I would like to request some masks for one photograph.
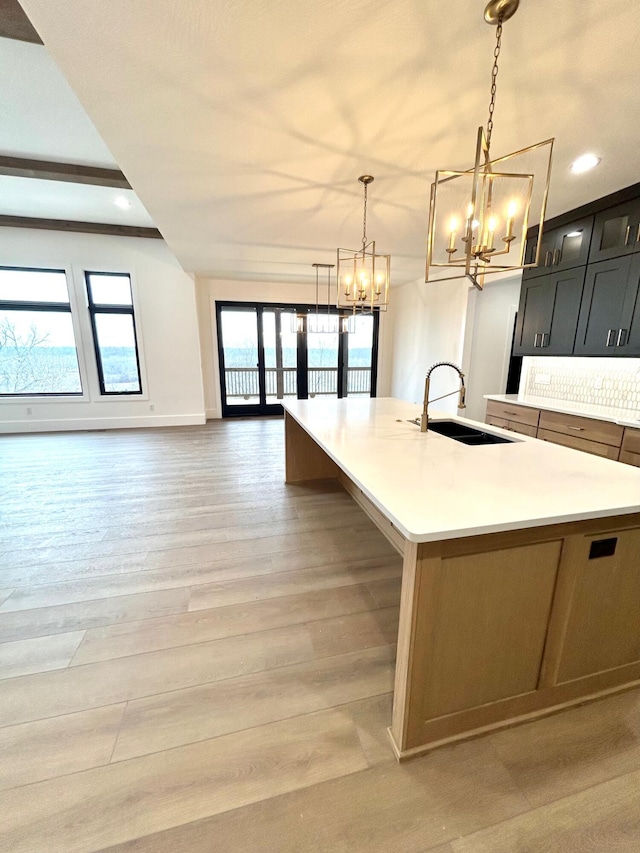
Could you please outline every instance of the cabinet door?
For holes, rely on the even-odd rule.
[[[554,274],[548,277],[551,281],[552,296],[553,300],[550,323],[547,329],[542,330],[543,334],[540,341],[542,349],[541,354],[550,355],[572,355],[576,337],[578,320],[585,279],[586,267],[583,266]]]
[[[622,314],[621,324],[616,341],[616,354],[624,356],[640,356],[640,253],[631,259],[631,267],[628,282],[625,301]]]
[[[622,666],[640,660],[640,620],[638,616],[638,602],[640,598],[640,574],[638,570],[637,555],[640,551],[640,530],[634,529],[605,535],[584,537],[580,545],[569,551],[563,569],[575,572],[574,592],[565,632],[565,637],[557,680],[563,682]],[[610,547],[599,556],[598,546],[592,546],[598,540],[607,540]]]
[[[624,307],[631,266],[631,257],[623,257],[588,265],[574,351],[574,355],[614,355]]]
[[[553,290],[547,276],[543,278],[535,278],[529,281],[523,281],[518,316],[518,325],[514,347],[514,355],[532,355],[541,353],[542,334],[549,331],[553,298]]]
[[[562,228],[554,229],[555,239],[551,268],[554,272],[578,267],[586,265],[588,257],[594,220],[593,216],[576,222]]]
[[[537,267],[526,269],[523,274],[523,280],[547,274],[551,271],[557,236],[556,231],[552,229],[549,231],[543,231],[539,257],[539,263]],[[527,245],[525,253],[525,263],[533,263],[535,259],[536,249],[538,240],[537,237],[527,241]]]
[[[589,263],[600,261],[629,254],[640,250],[640,199],[636,199],[601,212],[595,218],[592,244],[589,255]]]

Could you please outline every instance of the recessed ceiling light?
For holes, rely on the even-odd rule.
[[[117,196],[114,200],[114,204],[118,207],[124,210],[131,208],[131,203],[128,199],[123,196]]]
[[[591,153],[582,155],[572,162],[570,168],[573,173],[577,174],[581,174],[592,169],[600,163],[602,159]]]

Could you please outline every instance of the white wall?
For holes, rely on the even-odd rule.
[[[197,278],[196,284],[202,353],[201,353],[207,418],[221,418],[221,404],[218,351],[215,308],[216,301],[258,302],[288,304],[315,304],[315,283],[281,284],[270,282],[245,282],[232,280]],[[385,368],[387,355],[388,325],[386,316],[383,312],[380,324],[378,363],[379,364],[377,396],[389,396],[389,370]]]
[[[186,274],[161,240],[70,233],[0,227],[0,258],[3,265],[65,269],[70,286],[72,303],[76,302],[75,327],[84,397],[0,399],[0,432],[88,429],[204,423],[205,418],[194,280]],[[117,398],[100,396],[83,276],[85,269],[96,271],[129,272],[132,279],[144,395]]]
[[[464,416],[484,422],[486,407],[485,394],[505,393],[514,322],[519,299],[521,274],[507,278],[486,281],[483,291],[472,289],[469,295],[463,362],[467,380],[467,406]]]
[[[464,279],[426,283],[420,280],[393,289],[390,302],[391,336],[391,377],[390,390],[391,396],[416,403],[421,408],[423,399],[425,374],[431,365],[442,360],[451,361],[461,366],[462,360],[469,282]],[[436,397],[458,387],[458,378],[452,369],[442,368],[434,373],[431,384],[430,397]],[[457,411],[457,399],[455,395],[436,404],[435,408],[452,413]]]

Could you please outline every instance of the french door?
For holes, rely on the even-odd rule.
[[[216,302],[216,306],[222,409],[223,416],[282,414],[280,401],[286,398],[303,399],[318,397],[375,396],[379,313],[357,316],[351,330],[338,333],[317,332],[307,319],[315,310],[314,306]]]

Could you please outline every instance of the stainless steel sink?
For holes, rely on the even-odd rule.
[[[471,446],[486,445],[505,443],[512,443],[513,440],[505,437],[485,432],[455,421],[429,421],[428,430],[437,433],[441,435]],[[419,424],[419,418],[411,422]]]

